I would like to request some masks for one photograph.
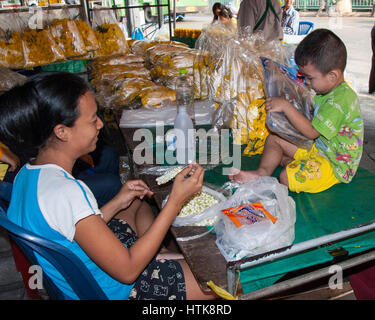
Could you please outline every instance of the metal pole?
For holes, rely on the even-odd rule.
[[[322,278],[331,274],[330,267],[332,266],[328,266],[318,270],[275,284],[268,287],[251,292],[243,295],[238,298],[241,300],[259,299],[264,297],[273,295],[289,289],[294,288],[299,286]],[[361,264],[375,259],[375,250],[370,252],[362,255],[339,263],[335,263],[335,265],[339,266],[344,270]]]
[[[81,4],[81,9],[80,9],[83,14],[84,14],[85,18],[85,19],[89,24],[91,21],[89,11],[89,5],[88,0],[80,0],[82,1]]]
[[[235,284],[236,280],[235,273],[235,269],[229,268],[227,268],[227,284],[228,288],[227,288],[229,293],[233,295],[235,294]]]
[[[372,221],[367,224],[365,224],[346,230],[344,230],[316,238],[302,242],[298,243],[276,253],[272,254],[265,254],[258,258],[249,258],[250,261],[237,264],[234,262],[236,268],[240,269],[244,269],[249,267],[258,265],[262,263],[279,259],[286,256],[305,251],[309,250],[316,247],[348,238],[365,232],[375,230],[375,222]]]
[[[176,0],[173,0],[173,30],[177,29],[176,28]]]
[[[170,2],[170,0],[168,0],[168,20],[169,28],[170,42],[172,39],[172,33],[171,18]]]
[[[227,265],[227,286],[232,289],[234,285],[233,282],[233,277],[229,272],[229,268],[233,274],[237,270],[241,270],[267,262],[273,261],[284,257],[309,250],[329,243],[336,242],[343,239],[363,233],[374,230],[375,228],[375,220],[371,221],[371,222],[348,229],[333,233],[306,241],[298,243],[289,247],[276,250],[273,252],[266,253],[262,255],[245,259],[237,262],[236,261],[228,262]],[[233,292],[229,291],[231,294],[235,294]]]
[[[127,22],[128,36],[131,37],[133,29],[131,18],[130,11],[130,9],[128,8],[126,9],[125,10]],[[125,6],[125,7],[129,7],[129,0],[124,0]]]
[[[158,20],[159,30],[162,27],[163,23],[163,8],[159,5],[161,5],[161,0],[157,0],[157,6],[158,16]]]

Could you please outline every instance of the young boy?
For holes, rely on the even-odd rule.
[[[305,76],[306,82],[316,93],[314,100],[314,116],[312,122],[303,115],[285,99],[280,97],[268,98],[266,102],[266,112],[284,112],[289,121],[306,137],[315,140],[313,147],[309,150],[302,149],[272,133],[267,137],[259,168],[254,171],[238,171],[229,176],[231,181],[248,182],[260,176],[270,176],[279,165],[285,167],[280,175],[280,182],[288,186],[291,191],[315,193],[323,191],[340,182],[349,183],[356,173],[363,152],[363,122],[359,107],[359,103],[356,93],[345,83],[343,74],[346,64],[347,52],[344,44],[334,33],[326,29],[317,29],[306,37],[298,46],[295,53],[295,60],[301,71]]]

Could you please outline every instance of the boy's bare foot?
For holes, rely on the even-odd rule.
[[[233,174],[228,175],[230,181],[235,182],[239,182],[244,183],[249,182],[256,179],[261,176],[265,176],[267,174],[260,169],[252,171],[247,171],[235,169],[230,170]]]

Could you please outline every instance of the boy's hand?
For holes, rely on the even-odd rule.
[[[293,107],[290,102],[283,97],[273,97],[271,98],[267,98],[265,107],[267,112],[282,112],[286,113],[287,110],[291,107]]]

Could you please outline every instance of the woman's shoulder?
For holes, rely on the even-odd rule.
[[[78,192],[81,193],[85,193],[90,192],[84,183],[79,180],[75,179],[72,175],[59,166],[54,164],[39,165],[31,165],[29,164],[25,167],[30,170],[38,170],[38,181],[37,185],[38,191],[38,195],[43,197],[51,199],[56,198],[60,199],[68,197],[71,197]]]

